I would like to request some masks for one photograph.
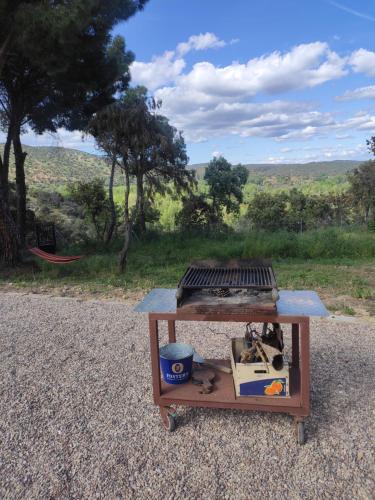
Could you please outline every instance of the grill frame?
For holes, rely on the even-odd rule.
[[[228,262],[216,261],[203,261],[192,263],[185,272],[178,286],[185,290],[212,289],[219,288],[242,289],[252,289],[262,291],[267,291],[277,288],[276,280],[271,261],[269,260],[233,260]]]

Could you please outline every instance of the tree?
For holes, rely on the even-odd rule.
[[[323,195],[311,195],[306,197],[306,205],[304,211],[304,216],[307,227],[310,228],[314,227],[316,228],[320,227],[324,225],[331,225],[334,219],[333,212],[333,208],[328,197]]]
[[[13,266],[19,261],[19,238],[17,228],[11,213],[9,205],[1,184],[0,185],[0,264],[2,263]],[[2,161],[0,156],[0,166]]]
[[[183,197],[182,200],[183,205],[181,211],[176,216],[176,223],[181,229],[186,230],[201,231],[210,229],[210,227],[218,223],[217,216],[211,204],[207,202],[206,197],[202,194],[195,195],[194,194],[187,197]]]
[[[142,132],[142,124],[139,123],[139,111],[138,107],[140,103],[136,95],[130,91],[133,99],[119,100],[101,110],[94,116],[89,125],[88,132],[94,136],[98,146],[101,150],[105,152],[111,163],[113,172],[117,165],[123,171],[125,183],[124,200],[124,235],[123,246],[119,256],[119,269],[121,272],[125,271],[127,263],[127,257],[131,239],[133,220],[129,205],[130,187],[131,176],[134,170],[134,165],[139,155],[139,145],[138,134]],[[111,225],[114,222],[112,213],[112,218]]]
[[[249,175],[249,171],[246,167],[241,164],[238,164],[231,169],[237,178],[242,188],[247,182]]]
[[[243,201],[243,196],[242,189],[248,178],[248,172],[246,168],[240,165],[234,168],[224,157],[221,157],[211,160],[206,169],[204,179],[207,183],[209,187],[209,196],[211,197],[214,210],[217,216],[220,220],[223,207],[229,212],[238,212],[240,203]]]
[[[22,126],[26,124],[38,133],[48,130],[54,131],[59,127],[82,130],[93,113],[113,100],[114,93],[125,89],[129,80],[129,66],[133,55],[125,50],[124,40],[120,36],[112,40],[110,34],[114,24],[129,17],[144,6],[147,0],[112,0],[104,2],[97,0],[58,0],[53,2],[22,2],[17,10],[12,35],[11,50],[7,51],[1,77],[3,105],[7,130],[13,144],[16,162],[16,177],[18,193],[18,221],[22,241],[25,231],[26,185],[24,175],[24,164],[26,156],[22,149],[20,138]],[[7,162],[2,162],[1,182],[3,192],[7,192]]]
[[[290,229],[294,231],[298,231],[303,232],[306,224],[306,213],[307,197],[300,191],[295,188],[289,191],[288,199],[289,203],[289,207],[288,216]]]
[[[90,123],[88,130],[95,138],[98,145],[107,155],[113,165],[122,169],[125,177],[124,220],[124,241],[122,250],[119,257],[119,268],[122,273],[126,268],[128,251],[133,227],[140,221],[145,225],[146,217],[146,209],[150,214],[150,204],[156,191],[164,192],[169,188],[165,185],[169,182],[174,184],[177,190],[188,189],[194,178],[193,173],[186,170],[187,158],[183,138],[174,128],[170,126],[166,118],[151,112],[151,107],[147,97],[147,90],[141,87],[129,90],[114,103],[97,113]],[[131,211],[129,205],[130,184],[132,176],[136,180],[137,196],[135,209]],[[144,187],[146,181],[148,190],[146,198]]]
[[[248,208],[247,215],[255,228],[271,231],[275,231],[286,228],[288,223],[287,214],[287,195],[283,193],[277,194],[264,193],[262,192],[255,195],[255,196]]]
[[[133,151],[133,173],[136,179],[136,187],[137,191],[136,202],[135,223],[140,232],[144,233],[146,229],[145,196],[146,190],[148,199],[152,201],[156,192],[163,194],[172,193],[171,186],[173,186],[177,194],[190,189],[195,181],[194,172],[186,168],[188,161],[185,142],[182,134],[170,125],[166,117],[157,113],[160,106],[154,99],[147,97],[147,89],[143,87],[138,87],[130,89],[123,98],[124,105],[133,107],[136,116],[137,130],[137,140],[134,144]]]
[[[106,232],[108,219],[109,205],[104,184],[104,180],[97,178],[87,182],[81,181],[69,186],[69,198],[84,209],[85,214],[89,219],[95,228],[96,236],[99,240],[103,240]]]
[[[110,164],[111,168],[109,181],[108,194],[110,213],[110,219],[105,237],[105,243],[108,244],[111,240],[113,236],[117,221],[117,216],[113,193],[114,180],[116,168],[121,166],[122,150],[124,139],[123,135],[126,128],[126,116],[123,116],[123,111],[118,101],[107,106],[94,115],[90,121],[87,128],[87,133],[91,135],[95,138],[98,148],[105,153]]]
[[[352,214],[352,198],[350,192],[331,192],[326,195],[327,202],[331,208],[332,217],[337,225],[342,226],[346,224],[351,220]]]
[[[364,216],[364,222],[367,223],[374,217],[375,197],[375,160],[371,160],[361,164],[358,168],[356,168],[349,174],[348,179],[350,183],[350,192],[353,198],[354,203],[363,210]]]
[[[11,49],[15,31],[15,26],[19,24],[20,20],[19,17],[22,17],[22,8],[27,4],[39,4],[43,0],[1,0],[0,3],[0,75],[1,75],[3,67],[7,58],[8,54]],[[26,29],[26,26],[22,27]]]

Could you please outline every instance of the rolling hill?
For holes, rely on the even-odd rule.
[[[104,158],[77,150],[59,147],[38,147],[24,146],[27,155],[25,167],[28,185],[57,185],[80,180],[87,180],[96,177],[107,178],[109,174],[109,166]],[[332,176],[343,175],[359,165],[361,161],[351,161],[338,160],[323,162],[315,162],[300,164],[246,164],[250,172],[250,177],[298,177],[304,179],[315,179]],[[196,170],[198,178],[203,178],[205,168],[207,163],[190,165],[190,168]],[[14,178],[14,168],[11,168],[11,178]]]
[[[105,159],[99,156],[72,149],[57,147],[38,147],[24,146],[24,150],[27,154],[25,165],[25,169],[27,182],[31,185],[54,185],[63,184],[80,180],[87,180],[96,177],[108,178],[109,174],[109,167]],[[11,167],[10,177],[14,179],[14,167]],[[0,145],[1,150],[4,145]]]
[[[315,162],[292,164],[248,164],[244,165],[249,169],[250,176],[279,177],[296,177],[308,179],[316,179],[323,176],[331,176],[344,175],[358,166],[358,165],[363,162],[354,160],[336,160],[332,161]],[[198,178],[203,178],[205,168],[208,164],[206,163],[192,165],[189,167],[196,170]]]

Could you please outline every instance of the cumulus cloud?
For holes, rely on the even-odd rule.
[[[134,61],[131,67],[131,73],[133,82],[145,86],[152,91],[163,85],[174,81],[184,68],[186,64],[184,60],[180,58],[175,58],[175,51],[167,51],[163,55],[152,58],[152,61],[147,63],[143,62]]]
[[[355,114],[354,116],[341,121],[335,121],[332,115],[329,123],[323,123],[312,125],[308,125],[299,129],[295,129],[285,134],[279,135],[276,139],[279,141],[283,141],[291,139],[296,140],[306,140],[315,137],[325,137],[330,133],[350,130],[371,131],[375,131],[375,117],[368,112],[362,111]]]
[[[178,76],[182,72],[186,65],[183,56],[192,50],[199,51],[213,48],[217,48],[225,46],[226,42],[220,39],[213,33],[208,32],[203,34],[193,35],[187,41],[178,44],[175,50],[171,51],[167,51],[163,54],[159,56],[154,56],[150,62],[144,62],[134,61],[130,68],[133,83],[144,85],[152,91],[162,86],[175,81]]]
[[[349,60],[349,62],[353,69],[357,73],[363,73],[371,77],[375,76],[375,52],[369,51],[362,48],[354,52],[353,52]]]
[[[336,100],[341,101],[346,101],[364,99],[374,99],[375,97],[375,85],[371,85],[373,86],[368,86],[359,88],[349,91],[347,91],[341,96],[336,97]]]
[[[228,44],[211,32],[192,36],[185,42],[179,44],[174,51],[167,52],[148,63],[134,62],[132,69],[133,81],[144,84],[154,91],[155,98],[162,101],[162,111],[178,129],[183,130],[188,141],[203,141],[213,137],[232,135],[243,137],[271,137],[281,141],[292,139],[305,140],[331,132],[344,134],[348,129],[371,130],[375,126],[374,117],[366,112],[338,122],[333,114],[313,109],[311,104],[277,99],[267,102],[253,102],[257,96],[272,95],[314,87],[347,75],[350,68],[370,75],[371,65],[375,68],[375,53],[360,49],[348,57],[342,57],[331,49],[327,43],[319,42],[298,45],[285,52],[277,51],[241,62],[236,61],[221,67],[204,60],[196,63],[187,71],[183,56],[192,50],[220,47]],[[348,92],[338,98],[343,101],[375,93],[375,86]]]
[[[246,63],[235,62],[223,67],[217,67],[207,61],[196,63],[189,72],[178,74],[173,85],[163,86],[155,91],[155,97],[163,102],[163,112],[170,118],[174,125],[183,130],[188,140],[202,141],[213,135],[228,133],[245,137],[254,136],[278,137],[291,132],[293,128],[311,130],[306,127],[318,127],[332,120],[330,114],[313,111],[307,104],[286,102],[279,100],[261,104],[249,102],[257,94],[274,94],[319,85],[327,81],[341,77],[346,74],[346,60],[330,50],[327,44],[319,42],[297,46],[285,53],[276,52],[260,57],[251,59]]]
[[[245,65],[236,62],[224,67],[217,67],[209,62],[202,62],[195,64],[189,73],[178,77],[177,82],[179,87],[189,88],[206,94],[224,97],[241,97],[252,96],[260,92],[272,94],[285,91],[317,86],[327,81],[344,76],[348,72],[345,68],[346,60],[330,50],[326,43],[317,42],[309,44],[303,44],[295,47],[287,53],[274,52],[268,55],[251,59]]]
[[[223,47],[227,45],[225,41],[221,40],[213,33],[209,32],[203,34],[195,35],[190,36],[187,42],[183,42],[177,45],[176,52],[182,56],[193,50],[199,51],[208,49],[213,48],[218,48]]]
[[[304,103],[296,103],[278,100],[265,103],[224,102],[214,103],[210,102],[205,105],[196,106],[194,101],[189,101],[189,95],[183,104],[177,100],[170,100],[164,106],[164,112],[169,116],[173,116],[173,122],[180,129],[184,130],[186,138],[191,141],[204,141],[211,137],[217,137],[225,135],[235,135],[243,137],[271,137],[278,138],[296,129],[301,130],[308,126],[318,127],[335,123],[333,119],[329,113],[322,113],[312,110],[310,104]]]

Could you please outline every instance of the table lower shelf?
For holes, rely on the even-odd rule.
[[[159,398],[155,398],[155,403],[161,406],[172,404],[187,406],[242,409],[247,410],[260,410],[291,413],[295,410],[302,408],[302,401],[300,390],[299,370],[292,367],[290,370],[290,396],[286,397],[248,396],[236,396],[233,378],[232,375],[217,371],[215,376],[213,393],[207,394],[199,394],[199,387],[191,382],[176,385],[168,384],[162,381],[161,394]],[[216,360],[214,361],[220,363],[225,363],[224,360]]]

